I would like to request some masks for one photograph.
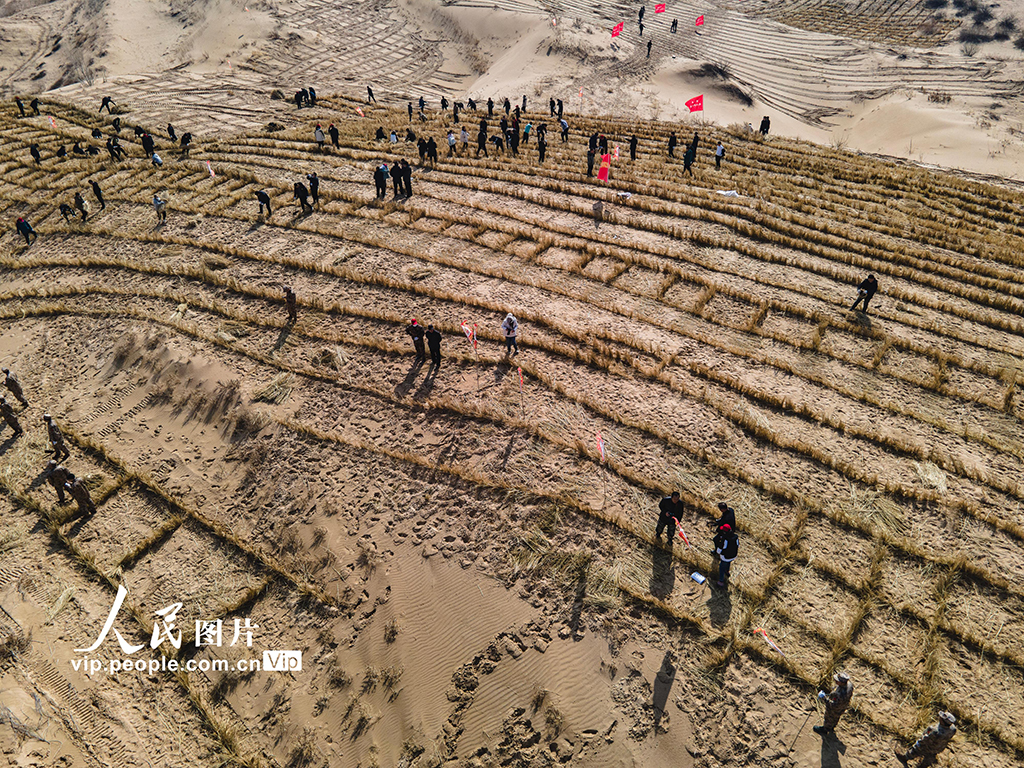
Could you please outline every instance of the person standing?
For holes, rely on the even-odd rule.
[[[564,118],[560,118],[561,135],[561,139],[563,143],[568,143],[569,128],[569,124]]]
[[[729,524],[723,524],[713,540],[715,548],[714,553],[719,559],[718,587],[725,587],[728,581],[731,565],[738,553],[738,537]]]
[[[441,354],[440,350],[441,340],[441,335],[431,323],[427,329],[425,335],[427,346],[429,349],[431,357],[431,366],[439,369],[441,364]]]
[[[595,148],[589,148],[587,154],[587,176],[592,177],[593,173],[592,173],[595,160]]]
[[[376,198],[379,200],[386,198],[387,184],[387,179],[388,177],[386,164],[382,164],[375,169],[373,176],[376,189]]]
[[[557,116],[560,120],[563,115],[563,102],[560,98],[557,101]]]
[[[103,109],[106,108],[108,112],[108,114],[112,114],[112,108],[115,104],[112,98],[108,96],[103,96],[101,102],[101,106],[98,112],[102,113]]]
[[[486,145],[487,143],[487,135],[486,130],[482,129],[478,132],[477,140],[478,148],[476,152],[477,159],[482,151],[485,157],[489,157]]]
[[[692,168],[696,158],[696,152],[692,145],[687,147],[684,157],[684,172],[688,173],[692,176],[693,175]]]
[[[158,223],[162,223],[166,221],[167,212],[166,211],[167,201],[159,197],[159,196],[156,192],[153,197],[153,205],[158,219]]]
[[[555,117],[556,113],[556,104],[555,100],[552,96],[549,100],[550,115]]]
[[[509,356],[510,352],[514,348],[513,356],[518,354],[519,350],[517,342],[518,325],[518,321],[510,311],[500,326],[505,335],[506,351],[506,356]]]
[[[762,137],[767,137],[770,129],[770,119],[767,115],[763,117],[759,127],[759,131]]]
[[[318,148],[321,153],[324,151],[325,143],[325,137],[324,133],[320,124],[319,123],[315,125],[314,134],[314,139],[318,146]]]
[[[377,104],[372,88],[368,84],[367,89],[367,104],[372,102]],[[411,109],[410,111],[410,119],[411,117]]]
[[[637,156],[638,140],[636,135],[632,135],[629,144],[629,148],[631,160],[635,161]]]
[[[904,753],[894,750],[896,757],[904,766],[908,765],[909,760],[916,758],[922,758],[919,767],[929,766],[935,763],[938,755],[944,751],[956,733],[956,718],[951,712],[941,711],[938,715],[938,723],[929,726],[922,735],[909,750]]]
[[[62,433],[50,414],[44,414],[42,417],[47,426],[48,439],[54,452],[54,458],[58,463],[69,456]]]
[[[20,112],[20,117],[25,117],[26,115],[24,104],[20,97],[15,96],[15,100],[16,104]]]
[[[8,368],[3,368],[1,372],[5,375],[5,386],[18,401],[22,406],[27,407],[28,403],[24,396],[22,387],[18,379],[12,374]]]
[[[647,45],[647,51],[646,58],[649,59],[651,54],[652,46],[653,42],[652,40],[648,40]],[[641,26],[641,36],[642,34],[642,24]]]
[[[668,157],[674,157],[674,151],[678,143],[678,141],[674,131],[670,133],[668,141]]]
[[[192,140],[192,134],[189,132],[185,132],[182,136],[179,143],[181,155],[186,158],[189,156]]]
[[[448,146],[449,151],[448,153],[448,157],[454,157],[456,150],[456,145],[457,141],[453,131],[448,129],[446,139]]]
[[[306,89],[306,98],[307,102],[310,107],[315,107],[316,105],[317,96],[314,88],[310,86]]]
[[[403,196],[403,184],[404,180],[400,161],[397,161],[393,166],[391,170],[392,186],[393,187],[394,199],[396,200]]]
[[[12,428],[15,437],[23,433],[23,430],[12,407],[7,401],[5,397],[0,396],[0,414],[7,425]]]
[[[527,96],[524,94],[522,97],[522,111],[524,114],[527,108]]]
[[[426,104],[425,98],[421,95],[418,102],[419,110],[421,113],[424,112]]]
[[[493,99],[489,97],[487,101],[488,115],[489,119],[493,117],[494,105]]]
[[[423,328],[414,317],[410,324],[406,329],[406,333],[410,336],[414,344],[416,355],[415,357],[416,361],[422,361],[425,357],[424,341],[425,333]]]
[[[259,204],[259,210],[258,215],[262,215],[265,206],[268,217],[272,215],[271,204],[271,200],[268,194],[265,190],[260,190],[255,193],[255,196]]]
[[[305,175],[309,184],[309,192],[314,206],[319,206],[319,188],[320,180],[315,171]]]
[[[16,229],[25,239],[27,247],[36,239],[38,235],[27,220],[23,217],[19,217],[16,221]]]
[[[405,196],[407,199],[412,197],[412,188],[411,184],[412,170],[410,165],[407,160],[402,159],[401,164],[401,172],[405,189]]]
[[[90,181],[93,193],[97,200],[100,205],[100,210],[105,210],[105,203],[99,183],[94,179]]]
[[[467,129],[465,125],[462,125],[460,134],[461,148],[464,154],[468,156],[469,134]]]
[[[82,218],[82,222],[85,222],[87,217],[87,213],[84,199],[79,191],[74,194],[73,206],[81,213]]]
[[[683,510],[683,505],[678,491],[672,491],[670,495],[663,498],[659,504],[659,515],[656,528],[656,538],[660,538],[663,530],[668,529],[668,537],[667,541],[670,543],[674,542],[676,521],[680,520]]]
[[[338,148],[339,146],[339,132],[336,126],[333,123],[329,125],[328,131],[333,147]]]
[[[297,298],[291,286],[286,285],[283,287],[288,316],[288,323],[295,323],[297,320]]]
[[[436,165],[438,158],[436,142],[432,136],[427,140],[426,149],[427,157],[432,166]]]
[[[547,145],[545,133],[539,133],[537,141],[538,149],[539,162],[544,164],[546,153],[546,149]]]
[[[814,726],[812,730],[821,735],[832,733],[850,703],[853,693],[853,688],[848,675],[844,672],[837,672],[834,676],[834,681],[838,684],[829,694],[819,690],[818,698],[824,701],[825,711],[823,724]]]
[[[857,306],[863,301],[863,312],[867,315],[868,305],[877,290],[877,281],[874,275],[869,275],[858,287],[858,298],[851,307],[851,311],[856,310]]]
[[[736,522],[735,511],[725,502],[719,502],[718,509],[720,514],[719,518],[711,523],[711,527],[717,532],[725,525],[729,525],[732,530],[736,530]]]
[[[504,100],[504,104],[503,106],[506,117],[510,115],[511,109],[511,104],[507,96]]]
[[[66,503],[65,492],[65,487],[70,479],[70,475],[64,466],[59,464],[54,460],[50,460],[47,465],[47,473],[46,482],[54,488],[58,498],[58,503],[62,505]]]
[[[168,123],[167,130],[168,136],[171,142],[177,142],[177,136],[173,124]]]
[[[716,170],[720,169],[722,160],[724,159],[725,150],[723,145],[721,141],[719,141],[716,148],[715,152],[715,156]]]
[[[141,136],[141,143],[145,154],[147,158],[151,158],[155,150],[155,142],[151,135],[144,132]]]
[[[412,102],[408,102],[407,110],[408,112],[408,119],[410,124],[412,123],[414,110],[413,109]]]
[[[38,144],[34,143],[30,145],[29,152],[32,157],[37,164],[41,164],[41,155]]]

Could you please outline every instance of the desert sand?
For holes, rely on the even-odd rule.
[[[1024,202],[1017,191],[1020,63],[1011,9],[950,6],[750,2],[648,8],[641,39],[633,6],[298,2],[8,3],[2,7],[0,141],[0,362],[19,377],[28,405],[7,396],[24,431],[0,430],[0,751],[12,766],[653,766],[886,766],[945,708],[958,717],[960,732],[939,764],[1010,768],[1024,759],[1024,523],[1021,424],[1024,413]],[[440,100],[523,99],[532,125],[549,124],[547,158],[539,162],[535,132],[518,154],[448,155]],[[54,415],[98,512],[83,516],[47,483],[45,413]],[[728,588],[717,587],[709,526],[722,500],[736,508],[741,546]],[[856,695],[835,736],[820,738],[818,693],[839,669],[851,674]],[[442,331],[442,367],[415,362],[406,326],[413,317]],[[373,169],[411,161],[413,197],[374,198]],[[683,494],[682,538],[655,538],[658,499],[675,488]],[[586,175],[587,136],[605,132],[617,154],[607,183]],[[436,139],[441,159],[423,163],[414,143],[374,141],[377,126]],[[693,175],[664,153],[669,131],[700,141]],[[293,200],[293,184],[316,171],[322,199],[307,213]],[[499,323],[510,310],[521,321],[518,356],[506,357]],[[301,669],[242,669],[281,651],[301,652]],[[881,283],[867,315],[849,309],[867,272]],[[547,98],[563,98],[572,134],[560,141]],[[128,158],[114,162],[103,147],[117,116]],[[152,132],[165,165],[153,167],[132,128]],[[314,125],[337,125],[339,146],[317,151]],[[196,137],[189,158],[164,133],[168,122]],[[127,593],[104,643],[87,650],[101,635],[121,586]],[[40,115],[20,116],[12,95],[41,98]],[[78,191],[87,199],[86,218],[57,213]],[[970,46],[959,38],[966,27],[1007,37]],[[291,95],[312,84],[318,105],[297,110]],[[102,149],[98,156],[56,156],[74,142]],[[426,97],[426,120],[408,120],[406,103]],[[282,286],[295,288],[298,320],[289,323]],[[29,246],[12,228],[21,216],[39,235]],[[773,126],[767,139],[745,130],[768,113]],[[274,213],[257,216],[256,191],[269,193]],[[706,110],[690,116],[684,101],[701,92]],[[167,223],[157,223],[153,195],[167,200]],[[462,114],[474,135],[482,112]],[[117,114],[96,113],[108,94]]]

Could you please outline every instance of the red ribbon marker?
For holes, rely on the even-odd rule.
[[[601,462],[604,463],[606,459],[604,443],[602,436],[600,431],[598,430],[596,434],[596,440],[599,451],[601,458]]]
[[[677,534],[684,542],[688,548],[693,549],[679,522],[676,518],[672,518],[676,528]]]
[[[768,638],[766,631],[762,628],[758,628],[754,630],[754,634],[761,634],[764,639],[769,645],[771,647],[782,656],[785,658],[785,655],[777,645]]]
[[[521,395],[523,391],[523,376],[521,367],[518,367],[519,381],[520,389]]]

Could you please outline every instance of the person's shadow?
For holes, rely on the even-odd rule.
[[[13,444],[20,434],[13,433],[7,437],[0,446],[0,456],[7,452],[7,451]]]
[[[421,399],[430,395],[434,387],[436,380],[436,375],[439,370],[439,366],[435,366],[432,362],[424,379],[414,396],[417,399]]]
[[[411,390],[416,378],[421,370],[424,360],[421,358],[417,358],[408,372],[404,380],[396,386],[394,391],[396,396],[403,397],[407,395]]]
[[[512,367],[511,360],[505,359],[499,362],[494,371],[494,382],[496,385],[501,384]]]
[[[822,738],[821,751],[821,764],[822,768],[842,768],[839,756],[841,754],[845,755],[846,749],[845,743],[834,733],[825,734]]]
[[[671,651],[666,651],[661,666],[655,678],[653,689],[654,724],[656,733],[661,720],[665,713],[665,709],[676,672],[672,659]]]
[[[709,611],[709,615],[712,625],[717,628],[724,627],[729,621],[731,616],[732,606],[730,594],[728,589],[712,589],[711,595],[707,603]]]
[[[652,571],[650,581],[650,592],[655,598],[663,599],[670,595],[674,588],[675,576],[670,538],[668,548],[664,548],[656,540],[652,547]]]
[[[282,328],[273,348],[273,351],[280,351],[285,344],[296,322],[290,319]]]

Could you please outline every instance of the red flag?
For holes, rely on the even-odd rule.
[[[703,111],[703,95],[700,95],[685,102],[685,104],[691,113],[698,111]]]
[[[601,164],[598,175],[599,180],[607,182],[609,174],[611,161],[611,157],[608,153],[601,156]]]
[[[55,130],[57,129],[57,126],[55,121],[53,117],[49,115],[47,115],[47,117],[52,128]]]
[[[655,7],[655,13],[664,13],[666,10],[666,5],[664,4],[656,4]]]
[[[704,25],[704,20],[705,18],[703,14],[696,19],[695,26],[700,26]]]
[[[600,431],[597,431],[596,438],[597,444],[601,458],[602,463],[606,461],[605,451],[604,442]]]
[[[624,23],[620,21],[613,29],[611,35],[613,38],[619,36],[622,32],[624,27]]]
[[[211,164],[209,160],[206,160],[205,163],[211,177],[215,177],[215,174],[212,168]]]
[[[617,143],[614,147],[614,157],[615,159],[619,159],[620,155],[619,150],[619,146]]]
[[[477,336],[477,324],[473,324],[472,339],[474,351],[475,353],[477,350],[477,345],[478,341]]]
[[[360,107],[356,106],[355,109],[357,112],[361,117],[365,117],[365,115],[363,111]]]
[[[518,367],[520,391],[522,395],[523,387],[523,376],[521,367]]]

